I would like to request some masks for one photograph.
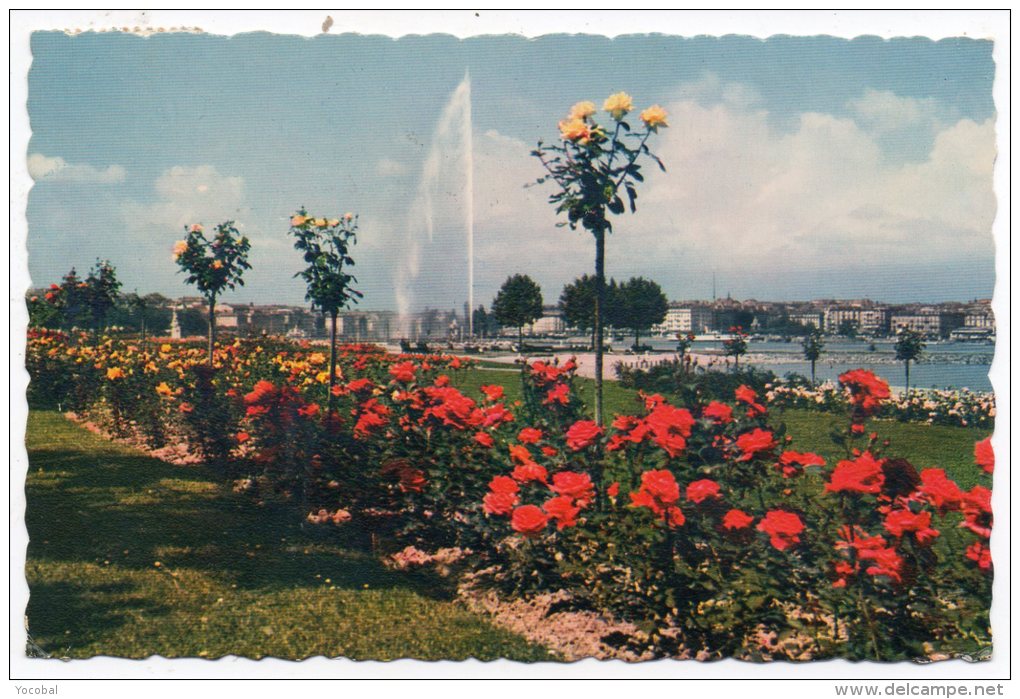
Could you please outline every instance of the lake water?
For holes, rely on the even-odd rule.
[[[970,343],[929,343],[920,363],[911,363],[910,386],[920,388],[968,388],[975,391],[990,392],[992,387],[988,374],[994,353],[993,345]],[[894,386],[901,387],[905,383],[903,363],[896,360],[892,341],[875,342],[875,351],[869,351],[869,342],[826,341],[824,352],[815,367],[818,380],[836,379],[843,372],[853,368],[865,368],[871,370]],[[766,341],[748,343],[748,355],[741,358],[741,364],[748,364],[770,370],[780,376],[793,372],[810,376],[810,363],[804,360],[799,339],[790,343]],[[698,341],[692,346],[691,351],[697,353],[721,353],[722,343],[718,341]],[[661,351],[675,351],[676,341],[670,338],[652,338],[641,342]]]

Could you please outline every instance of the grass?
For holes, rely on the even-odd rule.
[[[289,508],[258,507],[248,497],[232,494],[208,468],[173,466],[90,434],[54,412],[32,412],[26,434],[30,465],[26,486],[29,542],[26,573],[31,595],[26,615],[36,654],[77,658],[99,655],[136,658],[151,656],[215,658],[226,655],[299,659],[319,655],[382,660],[401,658],[550,660],[550,651],[492,626],[457,603],[445,581],[386,569],[371,552],[345,541],[343,528],[331,537],[303,529]]]
[[[992,480],[973,464],[973,444],[989,435],[991,431],[982,429],[907,423],[890,420],[876,420],[869,423],[869,428],[891,442],[885,453],[906,458],[919,468],[940,467],[963,487],[968,489],[978,483],[990,487]],[[787,424],[787,433],[795,438],[793,448],[802,451],[813,451],[823,456],[830,463],[845,457],[843,450],[833,443],[829,435],[833,430],[845,427],[845,415],[791,409],[772,413],[773,420]],[[509,402],[521,398],[519,371],[515,366],[513,371],[484,368],[478,368],[457,372],[452,381],[459,388],[472,395],[479,395],[479,387],[484,384],[502,384]],[[604,386],[605,415],[638,412],[637,391],[624,388],[614,381],[605,381]],[[586,406],[594,406],[594,380],[579,378],[576,385]]]

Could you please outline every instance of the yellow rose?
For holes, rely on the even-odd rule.
[[[161,382],[156,388],[155,390],[157,394],[163,397],[170,397],[173,395],[173,391],[166,382]]]
[[[339,225],[340,224],[340,220],[336,218],[332,218],[334,219],[329,219],[328,223],[329,227],[335,227]]]
[[[328,371],[324,371],[316,373],[316,380],[321,384],[328,384],[330,376]]]
[[[613,119],[619,121],[633,108],[632,99],[626,92],[620,92],[610,96],[604,103],[603,108],[605,111],[609,112]]]
[[[659,126],[668,127],[666,111],[660,105],[654,105],[641,112],[640,118],[651,131],[656,131]]]
[[[218,259],[217,259],[212,262],[212,268],[217,270],[222,269],[224,265],[222,261]]]
[[[588,124],[583,119],[570,119],[559,122],[559,129],[564,140],[583,143],[587,143],[591,136],[592,132]]]
[[[590,101],[583,101],[575,104],[571,109],[568,118],[572,120],[575,119],[584,119],[593,115],[597,110],[595,104]]]
[[[168,353],[172,350],[172,346],[168,343],[165,343],[160,346],[160,352],[164,353]]]
[[[322,218],[317,218],[314,223],[317,227],[321,228],[325,228],[327,225],[326,219]]]
[[[173,255],[175,259],[184,253],[187,249],[187,241],[181,240],[175,243],[173,247]]]
[[[118,367],[114,367],[107,370],[106,375],[108,379],[112,381],[120,378],[124,378],[125,375],[122,369]]]
[[[294,215],[291,219],[291,227],[299,227],[305,224],[308,219],[308,217],[301,215]]]

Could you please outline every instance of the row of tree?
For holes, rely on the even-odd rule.
[[[656,282],[639,277],[635,277],[619,284],[614,278],[606,285],[602,316],[602,325],[631,331],[634,336],[634,346],[639,348],[641,334],[649,331],[652,326],[664,321],[668,310],[668,299]],[[523,344],[523,328],[542,318],[544,302],[540,286],[527,275],[517,274],[508,278],[498,292],[488,314],[482,306],[473,313],[475,331],[490,332],[501,327],[517,328],[519,343]],[[558,304],[565,324],[586,334],[591,333],[593,347],[595,343],[597,283],[595,276],[586,274],[563,288]]]

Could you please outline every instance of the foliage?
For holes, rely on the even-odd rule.
[[[187,234],[185,239],[177,242],[174,247],[174,255],[181,272],[186,273],[185,284],[194,284],[208,305],[208,362],[212,364],[215,339],[215,303],[217,298],[228,289],[232,290],[244,285],[243,273],[252,267],[248,262],[249,240],[236,229],[233,220],[218,224],[211,239],[206,239],[201,223],[185,227]]]
[[[97,261],[88,274],[85,281],[85,298],[89,317],[94,330],[98,332],[105,328],[107,316],[117,303],[121,282],[117,280],[115,270],[109,261]]]
[[[594,332],[595,322],[596,286],[596,277],[586,274],[564,286],[559,299],[558,305],[562,313],[565,324],[569,327],[575,328],[583,333]]]
[[[898,332],[894,348],[897,360],[904,362],[906,383],[905,387],[908,392],[910,389],[910,363],[917,360],[921,355],[925,347],[924,336],[919,332],[906,328],[901,328]]]
[[[735,326],[730,328],[730,337],[723,342],[723,352],[725,356],[734,357],[734,369],[739,368],[739,361],[740,357],[747,353],[748,345],[747,341],[748,337],[741,326]]]
[[[543,300],[540,287],[527,275],[517,274],[507,278],[497,294],[492,304],[492,315],[500,325],[518,328],[519,344],[523,345],[523,326],[530,324],[542,317],[543,307]]]
[[[822,333],[820,329],[812,327],[802,340],[803,355],[811,364],[811,382],[814,383],[816,378],[815,372],[816,364],[822,353],[825,345]]]
[[[627,328],[633,331],[635,339],[634,346],[636,350],[640,344],[639,339],[641,331],[647,331],[654,325],[664,320],[668,310],[668,300],[661,288],[656,282],[639,277],[635,277],[620,285],[616,303],[618,316],[614,326]]]

